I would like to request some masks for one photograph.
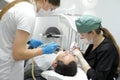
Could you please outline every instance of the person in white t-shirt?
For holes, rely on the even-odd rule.
[[[42,47],[36,48],[43,42],[39,42],[39,44],[35,45],[33,44],[32,46],[36,47],[34,49],[27,49],[26,45],[30,38],[33,32],[35,24],[35,19],[36,15],[40,15],[38,14],[43,12],[43,11],[48,13],[50,11],[55,9],[60,6],[60,0],[25,0],[22,2],[18,3],[11,8],[6,12],[5,13],[1,18],[0,23],[0,80],[23,80],[24,78],[24,60],[35,57],[36,56],[43,54],[53,53],[56,49],[58,45],[55,43],[51,43],[41,48]]]

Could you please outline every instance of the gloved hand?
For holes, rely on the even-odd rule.
[[[74,55],[77,56],[79,62],[82,69],[87,73],[88,69],[90,69],[90,67],[86,60],[84,58],[81,52],[77,49],[76,48],[73,52]]]
[[[43,54],[47,54],[54,53],[58,46],[58,44],[51,42],[53,43],[50,43],[42,47]]]
[[[31,39],[29,42],[29,45],[33,47],[33,48],[37,48],[39,46],[43,44],[43,42],[39,40],[35,39]]]
[[[73,55],[74,55],[80,58],[81,59],[85,58],[83,56],[83,55],[80,50],[76,49],[73,50]]]

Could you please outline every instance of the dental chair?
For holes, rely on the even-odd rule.
[[[73,30],[75,27],[74,21],[71,21],[74,19],[69,19],[67,16],[63,15],[56,15],[58,16],[53,16],[43,17],[37,18],[36,26],[34,31],[33,38],[39,39],[43,41],[45,42],[43,43],[48,43],[53,41],[59,44],[61,48],[69,50],[70,48],[71,43],[75,41],[76,42],[81,45],[79,35],[75,30]],[[80,69],[78,69],[79,71],[76,76],[72,77],[63,76],[59,74],[58,74],[52,70],[51,69],[50,67],[47,71],[45,71],[41,70],[38,65],[37,66],[35,62],[34,63],[34,74],[36,78],[36,80],[87,80],[86,74]],[[27,60],[25,63],[25,73],[24,77],[25,79],[23,80],[33,80],[32,77],[31,68],[32,70],[32,60]],[[85,77],[80,77],[80,75],[82,75]]]
[[[35,62],[36,62],[36,64],[34,64],[35,66],[34,66],[34,74],[36,79],[35,80],[88,80],[87,77],[84,71],[80,68],[78,66],[76,75],[71,77],[70,76],[64,76],[57,73],[51,67],[47,70],[44,71],[44,67],[42,68],[42,66],[40,65],[40,63],[42,64],[42,62],[43,60],[40,58],[47,57],[47,58],[44,58],[47,59],[47,58],[49,58],[48,60],[45,60],[45,62],[44,63],[47,64],[50,61],[50,58],[49,58],[50,56],[54,56],[54,54],[49,54],[49,55],[41,55],[41,56],[38,56],[34,58]],[[31,69],[31,67],[29,67],[30,65],[28,66],[26,65],[26,69],[28,69],[28,70],[26,70],[26,73],[25,73],[25,79],[24,80],[34,80],[32,74],[30,74],[32,69]],[[36,61],[35,59],[37,59]],[[38,61],[40,61],[39,63]],[[29,69],[27,67],[29,67]],[[52,58],[51,58],[52,59]],[[30,61],[31,62],[31,61]],[[27,63],[28,64],[28,63]]]
[[[30,64],[27,66],[26,64],[25,69],[24,76],[24,80],[33,80],[32,73],[32,64]],[[42,71],[43,72],[36,64],[35,62],[34,66],[35,64],[34,69],[34,75],[36,79],[37,80],[48,80],[44,78],[41,76]]]

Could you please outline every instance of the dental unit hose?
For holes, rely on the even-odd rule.
[[[34,73],[34,59],[32,57],[32,70],[31,71],[33,80],[36,80]],[[31,47],[30,45],[28,49],[33,49],[32,45]]]

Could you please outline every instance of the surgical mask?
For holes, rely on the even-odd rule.
[[[42,8],[37,12],[37,16],[44,16],[49,15],[53,13],[50,9],[48,10],[47,11]]]
[[[36,13],[36,14],[37,17],[41,16],[45,16],[53,13],[55,11],[51,11],[51,9],[47,10],[47,11],[42,8]],[[35,0],[30,0],[30,1],[34,6],[35,11],[37,11],[36,4],[35,5]]]
[[[91,44],[93,44],[93,40],[92,38],[89,42],[87,38],[86,39],[85,37],[84,42],[86,45]]]

